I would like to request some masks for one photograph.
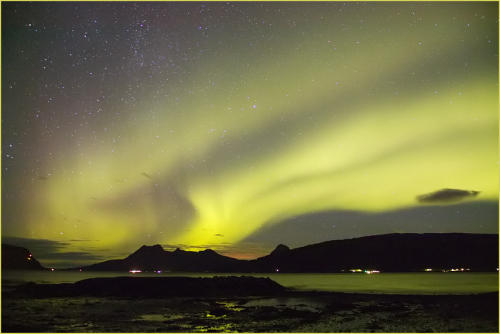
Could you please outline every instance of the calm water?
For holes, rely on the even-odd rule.
[[[499,291],[499,273],[465,273],[459,272],[437,273],[425,272],[423,273],[385,273],[367,274],[361,273],[323,274],[251,274],[257,277],[268,277],[284,286],[304,290],[320,290],[340,292],[377,293],[424,294],[466,294]],[[219,276],[236,276],[240,274],[184,273],[134,273],[98,272],[68,272],[58,271],[50,272],[28,271],[1,271],[2,283],[13,282],[25,282],[30,281],[40,283],[69,283],[88,278],[99,277],[134,276],[146,277],[173,276],[206,277]]]

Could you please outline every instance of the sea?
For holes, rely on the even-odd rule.
[[[44,284],[71,283],[88,278],[103,277],[132,276],[137,277],[165,277],[174,276],[197,277],[230,276],[244,276],[267,277],[286,287],[301,290],[309,290],[356,293],[410,294],[474,294],[499,291],[499,272],[431,272],[409,273],[336,273],[332,274],[296,273],[243,274],[227,273],[200,273],[142,272],[138,273],[104,272],[44,271],[29,271],[1,270],[2,288],[27,282],[32,282]]]

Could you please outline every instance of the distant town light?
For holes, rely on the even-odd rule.
[[[432,271],[432,269],[425,269],[425,271],[429,271],[428,272]]]
[[[143,271],[139,270],[131,270],[128,272],[133,273],[140,273]]]

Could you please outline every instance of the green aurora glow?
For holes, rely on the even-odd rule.
[[[411,3],[282,3],[20,3],[2,3],[3,20],[2,31],[2,237],[51,240],[62,245],[58,252],[82,252],[98,256],[128,254],[144,244],[183,245],[186,251],[209,247],[221,253],[244,258],[265,254],[278,244],[244,243],[249,236],[273,224],[284,224],[280,242],[287,244],[285,220],[313,213],[339,211],[378,214],[423,207],[415,197],[447,187],[482,192],[467,202],[498,201],[498,3]],[[324,235],[318,230],[318,241],[344,238],[343,234]],[[56,256],[41,263],[58,264]],[[428,233],[443,231],[438,225]],[[451,216],[442,225],[453,224]],[[498,221],[484,224],[496,227]]]

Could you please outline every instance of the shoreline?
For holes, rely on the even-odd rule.
[[[51,295],[28,295],[17,292],[11,293],[2,291],[2,332],[205,332],[429,332],[487,332],[498,333],[498,292],[463,295],[422,295],[330,292],[324,291],[303,291],[284,288],[270,279],[238,278],[201,279],[186,283],[188,287],[193,282],[205,288],[209,285],[217,291],[217,285],[225,288],[237,286],[242,288],[228,293],[199,295],[194,289],[176,296],[131,294],[127,295],[94,295],[82,294],[64,297]],[[247,288],[253,288],[255,282],[260,284],[260,293],[255,288],[251,294]]]
[[[498,291],[498,272],[478,272],[438,273],[434,272],[404,273],[378,273],[374,275],[346,273],[338,274],[304,274],[272,273],[266,274],[244,273],[140,273],[102,272],[89,274],[81,272],[73,274],[57,272],[31,272],[29,276],[27,271],[2,271],[2,288],[8,289],[21,283],[32,282],[42,284],[73,283],[89,278],[106,277],[192,277],[196,278],[220,276],[249,276],[267,278],[271,279],[287,288],[306,291],[314,290],[325,291],[363,293],[416,294],[472,294]]]

